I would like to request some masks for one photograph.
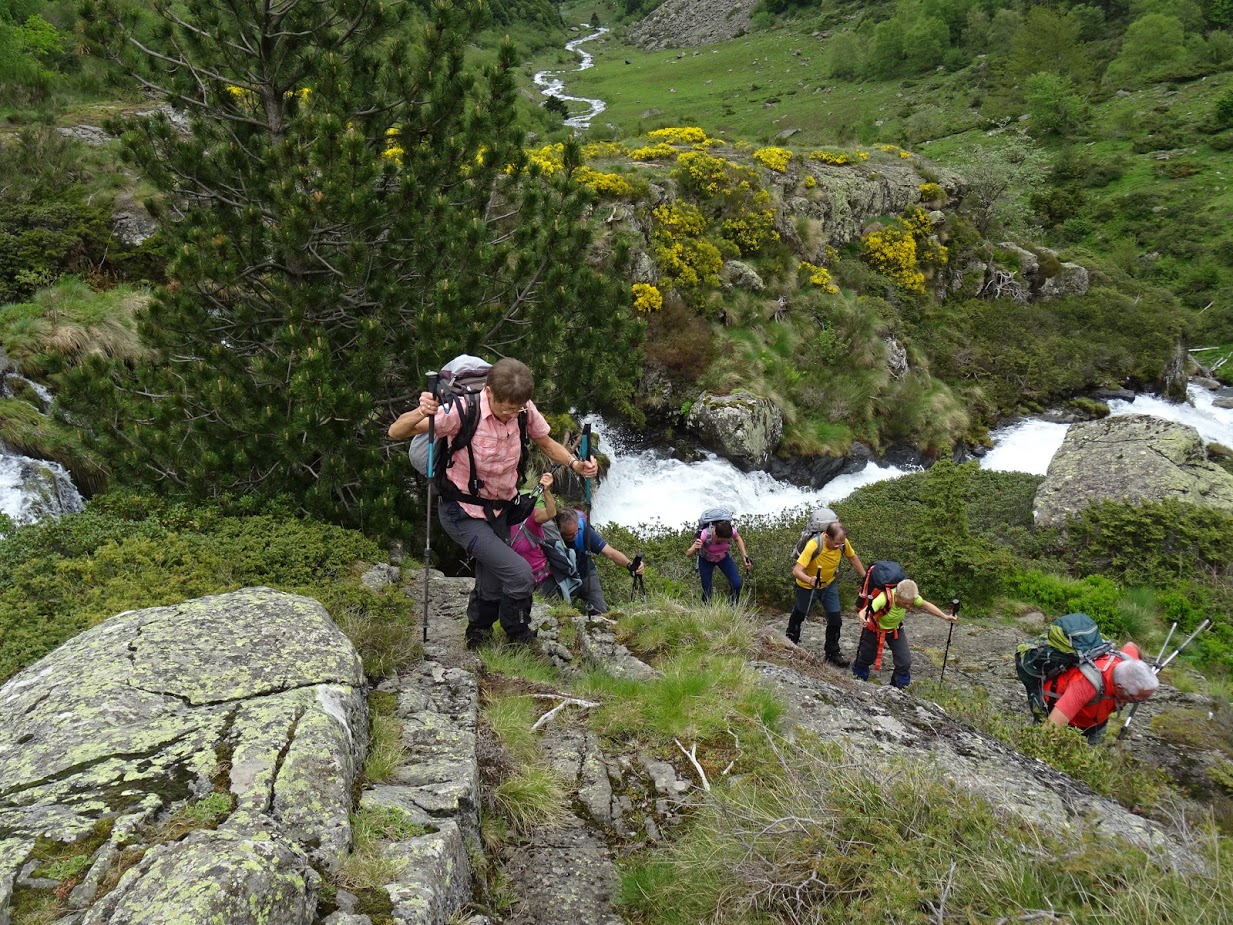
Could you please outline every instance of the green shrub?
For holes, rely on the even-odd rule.
[[[109,496],[90,503],[85,513],[18,529],[0,541],[0,678],[5,678],[80,632],[121,611],[163,605],[253,585],[264,585],[317,598],[345,630],[349,629],[371,675],[385,674],[419,656],[414,603],[396,588],[373,592],[358,582],[358,565],[385,559],[378,545],[356,532],[327,524],[270,515],[234,516],[208,506],[190,507],[138,496]]]

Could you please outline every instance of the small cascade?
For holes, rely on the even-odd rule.
[[[67,470],[57,462],[32,458],[15,452],[0,440],[0,512],[19,526],[68,513],[76,513],[84,509],[84,501]],[[28,399],[32,393],[43,406],[39,410],[46,414],[53,401],[53,395],[41,385],[10,371],[0,375],[0,397]]]

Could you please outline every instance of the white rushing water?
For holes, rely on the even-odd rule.
[[[711,453],[699,462],[686,463],[666,456],[661,450],[629,450],[621,433],[594,415],[586,419],[602,437],[601,448],[611,459],[609,474],[594,491],[592,512],[596,523],[613,523],[632,528],[647,527],[649,532],[692,526],[703,509],[721,505],[733,508],[737,516],[777,513],[802,506],[812,507],[842,499],[858,487],[904,474],[904,470],[868,464],[861,472],[838,477],[819,490],[812,490],[774,479],[765,472],[746,473]]]
[[[704,508],[721,505],[733,507],[737,516],[776,514],[793,508],[812,507],[841,500],[859,487],[905,474],[903,469],[868,464],[861,472],[837,478],[817,491],[774,479],[765,472],[746,473],[711,453],[699,462],[687,463],[667,457],[663,451],[630,449],[621,432],[594,416],[587,419],[602,437],[601,448],[613,461],[608,475],[593,493],[593,513],[596,524],[613,523],[630,528],[673,530],[692,525]],[[994,448],[981,459],[982,468],[1044,474],[1070,426],[1031,418],[993,431]],[[1109,403],[1111,414],[1149,414],[1195,427],[1205,441],[1233,447],[1233,410],[1213,408],[1214,394],[1192,385],[1188,393],[1193,404],[1174,404],[1152,395],[1139,395],[1134,402],[1116,400]]]
[[[1053,457],[1061,445],[1070,425],[1029,418],[990,432],[995,446],[980,460],[983,468],[999,471],[1017,471],[1044,475]],[[1192,384],[1187,392],[1190,403],[1175,404],[1152,394],[1140,394],[1134,401],[1114,400],[1108,403],[1111,416],[1130,414],[1146,414],[1194,427],[1205,442],[1233,447],[1233,410],[1213,407],[1217,394]]]
[[[566,94],[560,71],[544,70],[533,75],[533,83],[540,88],[543,95],[557,98],[563,101],[584,103],[589,107],[586,112],[567,118],[563,124],[579,130],[589,128],[591,121],[606,109],[606,103],[602,100],[574,96]],[[593,56],[579,47],[584,44],[602,36],[610,31],[606,28],[600,27],[590,35],[570,41],[564,46],[567,51],[578,54],[581,60],[575,72],[588,69],[593,66]]]

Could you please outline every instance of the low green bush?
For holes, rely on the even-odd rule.
[[[352,636],[370,674],[383,676],[418,656],[414,603],[396,588],[373,592],[359,582],[361,564],[385,560],[380,547],[359,533],[330,525],[274,515],[235,516],[217,507],[170,504],[141,496],[110,496],[91,503],[85,513],[21,528],[0,541],[0,678],[6,678],[86,628],[122,611],[162,605],[254,585],[263,585],[316,598]]]

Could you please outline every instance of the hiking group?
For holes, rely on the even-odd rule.
[[[565,467],[585,481],[589,501],[589,480],[598,473],[586,430],[580,443],[581,459],[551,436],[548,423],[532,402],[533,376],[527,365],[508,357],[492,365],[464,354],[433,375],[416,408],[399,416],[387,431],[396,441],[412,438],[409,457],[438,497],[437,516],[444,531],[475,563],[475,583],[468,602],[465,641],[470,649],[489,641],[498,621],[510,642],[527,643],[536,638],[530,619],[533,592],[584,602],[592,615],[609,611],[592,556],[602,555],[631,572],[637,588],[645,567],[640,554],[632,559],[611,545],[588,523],[587,511],[559,507],[553,492],[558,470]],[[957,621],[958,600],[948,614],[919,595],[919,588],[896,562],[880,561],[865,568],[834,511],[822,507],[813,513],[793,552],[794,602],[785,634],[797,646],[814,600],[821,600],[825,621],[824,659],[864,680],[881,667],[883,648],[890,647],[893,660],[892,687],[903,688],[910,684],[911,655],[904,622],[908,610],[918,608],[952,624]],[[1103,734],[1110,716],[1123,705],[1145,701],[1158,687],[1157,673],[1168,660],[1147,666],[1133,642],[1116,651],[1085,614],[1071,614],[1054,621],[1046,634],[1018,648],[1016,668],[1036,720],[1077,727],[1094,743]],[[712,598],[714,572],[718,569],[727,581],[729,601],[738,602],[744,583],[730,549],[735,543],[748,575],[753,564],[728,507],[705,511],[685,555],[696,559],[704,604]],[[850,662],[839,647],[843,620],[836,575],[845,559],[862,580],[857,599],[862,625],[854,662]],[[532,495],[521,495],[531,440],[552,463]]]

